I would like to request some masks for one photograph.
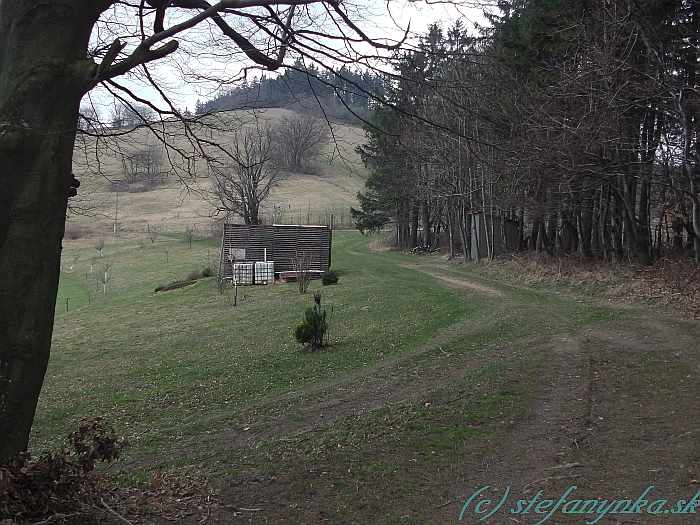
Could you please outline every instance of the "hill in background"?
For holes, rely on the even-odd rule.
[[[142,232],[154,228],[160,231],[180,232],[193,227],[202,232],[211,229],[216,220],[211,192],[212,188],[206,164],[186,160],[195,145],[178,122],[155,123],[167,139],[169,146],[168,150],[144,127],[108,139],[83,136],[76,146],[74,173],[82,182],[78,198],[72,199],[67,228],[67,237],[114,234],[116,214],[117,233]],[[325,223],[330,213],[334,214],[334,222],[339,227],[353,227],[348,208],[356,204],[356,195],[363,187],[364,171],[354,148],[364,140],[364,134],[360,126],[341,123],[329,123],[332,129],[332,141],[326,147],[313,175],[292,173],[273,191],[262,207],[265,224],[271,222],[273,204],[283,212],[281,222],[294,224]],[[231,127],[249,125],[255,121],[274,124],[284,117],[293,115],[292,110],[277,108],[225,112],[202,116],[200,129],[190,129],[213,144],[231,142]],[[144,162],[139,177],[133,177],[134,162]]]
[[[377,99],[383,99],[386,93],[387,80],[382,76],[368,70],[352,69],[343,66],[339,71],[321,71],[313,65],[307,66],[298,60],[293,65],[285,69],[284,73],[274,77],[264,76],[247,80],[240,84],[223,90],[212,99],[205,102],[198,101],[195,108],[196,114],[201,115],[217,111],[248,109],[281,108],[307,112],[311,111],[335,121],[358,125],[369,117],[373,105]]]

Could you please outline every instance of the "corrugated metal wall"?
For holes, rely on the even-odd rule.
[[[488,258],[490,251],[493,257],[506,253],[517,252],[519,231],[518,222],[501,218],[502,217],[472,213],[471,230],[471,258],[475,260]]]
[[[307,251],[312,254],[311,270],[327,271],[331,263],[332,229],[326,226],[280,225],[247,225],[225,224],[222,246],[222,258],[224,262],[224,278],[232,278],[232,267],[229,255],[235,251],[240,255],[240,250],[245,250],[245,259],[236,258],[236,262],[254,262],[263,261],[265,248],[267,249],[267,261],[274,261],[274,269],[276,274],[287,271],[293,271],[292,258],[296,256],[297,252]]]

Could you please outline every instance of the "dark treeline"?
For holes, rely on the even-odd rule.
[[[204,103],[198,101],[195,110],[196,114],[237,109],[270,108],[278,108],[282,107],[297,110],[319,109],[319,103],[326,116],[350,122],[360,122],[369,117],[375,101],[385,97],[384,76],[367,70],[353,69],[344,66],[336,71],[323,71],[312,64],[307,66],[301,60],[297,60],[291,67],[286,68],[283,74],[273,77],[264,76],[246,81],[220,93],[213,99]]]
[[[367,143],[358,149],[370,173],[365,190],[359,197],[361,209],[353,211],[359,229],[372,232],[392,223],[398,247],[404,248],[440,242],[453,253],[468,256],[475,214],[483,213],[518,222],[520,248],[618,261],[628,258],[647,264],[672,252],[700,255],[700,143],[699,96],[700,78],[700,0],[607,1],[592,4],[582,0],[512,0],[500,2],[501,14],[491,17],[492,27],[477,37],[469,37],[459,22],[445,33],[438,25],[431,28],[414,51],[398,57],[395,76],[386,88],[389,106],[375,106],[366,129]]]

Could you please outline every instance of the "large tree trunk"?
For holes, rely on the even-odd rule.
[[[60,267],[61,248],[71,176],[73,146],[81,96],[90,88],[90,76],[95,64],[85,58],[90,31],[99,13],[97,5],[101,1],[71,0],[44,2],[37,0],[1,0],[0,5],[0,160],[0,298],[0,461],[27,449],[30,430],[49,358]]]

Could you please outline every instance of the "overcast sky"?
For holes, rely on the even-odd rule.
[[[355,15],[364,19],[357,23],[371,38],[400,38],[410,22],[411,33],[415,36],[425,34],[430,24],[442,21],[443,28],[448,29],[456,20],[461,18],[464,24],[470,31],[474,32],[474,23],[485,24],[482,14],[482,7],[476,2],[437,2],[421,0],[412,1],[402,0],[391,0],[383,2],[379,0],[362,0],[361,8]],[[173,65],[164,61],[158,65],[152,64],[153,73],[161,76],[160,84],[165,86],[164,90],[178,108],[193,110],[198,99],[203,102],[213,97],[218,87],[214,82],[190,83],[183,84]],[[234,58],[230,63],[209,61],[202,66],[205,73],[211,72],[213,76],[224,75],[230,70],[235,77],[241,65]],[[130,88],[140,97],[155,101],[159,98],[154,90],[122,78],[118,80]],[[99,110],[103,119],[108,120],[110,111],[106,97],[95,92],[92,100],[100,101],[102,106]],[[196,52],[190,59],[190,68],[198,68],[198,62]]]

